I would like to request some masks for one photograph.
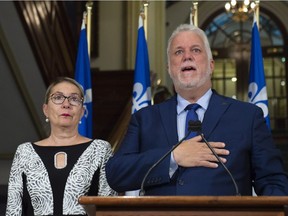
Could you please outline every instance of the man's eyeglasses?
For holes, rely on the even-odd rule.
[[[81,98],[78,96],[77,95],[65,96],[61,94],[52,94],[50,97],[51,100],[54,104],[59,105],[63,104],[63,101],[64,103],[65,99],[67,99],[70,105],[74,106],[78,106],[82,104],[83,100],[83,98]]]

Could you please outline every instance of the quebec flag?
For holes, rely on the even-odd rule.
[[[254,104],[261,108],[263,111],[267,126],[270,130],[270,122],[268,108],[268,101],[265,78],[263,61],[262,52],[261,48],[260,37],[256,20],[254,14],[254,18],[252,30],[251,48],[250,69],[249,85],[248,92],[248,98],[249,102]]]
[[[138,37],[137,42],[136,59],[134,73],[134,82],[132,98],[132,114],[137,111],[146,106],[151,105],[151,96],[150,73],[150,69],[149,62],[148,51],[143,24],[143,20],[140,14],[139,18]]]
[[[78,130],[81,135],[87,137],[92,138],[92,92],[91,81],[90,62],[88,52],[88,45],[85,24],[84,20],[83,20],[81,28],[79,43],[78,47],[78,51],[75,70],[75,80],[79,82],[82,86],[84,91],[84,104],[85,112],[81,120],[81,124],[79,124]]]
[[[143,20],[140,14],[139,18],[138,37],[137,42],[136,59],[134,73],[134,82],[132,98],[132,114],[144,107],[151,105],[151,96],[150,73],[150,69],[149,62],[148,51],[143,24]],[[126,191],[125,194],[127,196],[139,196],[139,194],[140,190],[135,190],[133,191]]]

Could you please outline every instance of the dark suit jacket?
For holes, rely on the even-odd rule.
[[[252,185],[258,195],[288,195],[288,182],[287,177],[283,170],[283,166],[280,153],[274,146],[271,134],[266,125],[263,116],[262,110],[253,104],[238,101],[227,97],[221,96],[213,92],[209,105],[204,117],[202,125],[202,132],[208,141],[215,141],[224,142],[230,153],[227,157],[226,165],[234,177],[239,189],[240,195],[252,195]],[[178,142],[176,108],[177,103],[176,96],[162,103],[144,108],[132,115],[127,133],[119,149],[106,165],[106,172],[108,182],[113,189],[120,192],[139,189],[145,174],[151,166]],[[169,176],[170,154],[163,161],[151,171],[145,182],[145,189],[146,195],[235,195],[235,189],[231,179],[223,167],[219,163],[219,167],[215,169],[202,167],[182,168],[180,173],[177,171],[171,180]]]

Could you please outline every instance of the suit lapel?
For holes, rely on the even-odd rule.
[[[169,146],[173,146],[174,145],[178,142],[177,123],[177,113],[176,108],[177,104],[177,100],[176,96],[173,96],[172,98],[163,103],[159,104],[159,111],[161,118],[162,124],[166,134],[167,140],[167,141],[169,144]]]
[[[212,132],[217,125],[222,116],[230,105],[231,101],[222,96],[218,95],[214,90],[209,103],[207,111],[205,113],[204,118],[202,124],[202,130],[206,138],[210,138],[209,137]],[[178,142],[177,123],[177,113],[176,109],[177,103],[177,98],[178,97],[174,96],[165,102],[158,105],[159,112],[161,117],[162,124],[166,134],[167,140],[170,146],[174,145]]]
[[[230,105],[232,103],[224,97],[223,97],[219,95],[213,91],[213,93],[210,100],[209,105],[206,112],[205,113],[202,125],[202,129],[204,134],[206,138],[209,138],[210,135],[214,129],[217,125],[222,116]]]

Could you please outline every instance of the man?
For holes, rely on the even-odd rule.
[[[261,109],[254,105],[218,95],[212,88],[211,77],[214,67],[214,62],[208,40],[204,32],[195,26],[185,24],[179,26],[172,34],[168,42],[167,54],[168,58],[168,71],[173,81],[177,95],[162,103],[144,108],[132,115],[127,133],[119,149],[106,165],[107,180],[111,187],[118,192],[140,189],[142,181],[149,168],[185,136],[185,121],[187,113],[185,109],[187,105],[196,103],[200,105],[196,112],[202,124],[202,132],[222,162],[228,168],[235,180],[236,187],[228,173],[199,135],[184,141],[156,166],[151,170],[144,183],[145,195],[238,195],[238,187],[240,195],[252,195],[252,185],[258,195],[288,195],[288,179],[284,172],[280,153],[274,146],[271,134],[266,126]]]

